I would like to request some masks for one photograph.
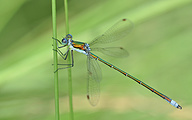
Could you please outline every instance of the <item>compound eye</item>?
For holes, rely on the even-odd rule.
[[[62,44],[64,45],[68,45],[66,44],[68,43],[66,38],[63,38],[62,40]]]
[[[72,36],[73,35],[69,34],[65,36],[68,38],[72,38]]]

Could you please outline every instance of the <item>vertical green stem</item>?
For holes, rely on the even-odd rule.
[[[65,15],[66,27],[66,34],[69,34],[69,25],[68,12],[68,4],[67,0],[64,0],[65,11]]]
[[[58,62],[57,55],[57,51],[53,51],[54,61],[54,78],[55,94],[55,120],[59,120],[60,119],[59,114],[59,96],[58,81]],[[57,38],[57,33],[56,18],[56,0],[52,0],[52,16],[53,32],[53,37],[56,38]],[[57,50],[57,44],[56,40],[53,40],[53,49],[56,50]]]
[[[73,120],[74,119],[73,112],[73,108],[72,93],[72,79],[71,75],[72,77],[71,72],[71,68],[68,68],[68,85],[69,99],[69,103],[70,115],[70,119]],[[66,27],[66,34],[69,34],[69,29],[68,14],[68,5],[67,0],[64,0],[65,11],[65,15]],[[68,64],[71,64],[71,54],[69,51],[67,62],[68,60]]]

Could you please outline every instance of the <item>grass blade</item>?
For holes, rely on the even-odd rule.
[[[58,64],[57,66],[58,62],[57,55],[57,51],[53,51],[54,61],[54,71],[57,71],[55,72],[54,73],[54,78],[55,94],[55,120],[59,120],[60,119],[59,114],[59,96],[58,81]],[[52,0],[52,16],[53,32],[53,37],[56,38],[57,38],[57,33],[56,18],[56,0]],[[57,50],[57,45],[56,40],[53,40],[53,49]]]
[[[69,103],[70,115],[70,119],[73,120],[74,119],[73,112],[73,108],[72,93],[72,79],[71,75],[72,77],[71,68],[68,68],[68,85],[69,99]],[[68,5],[67,0],[64,0],[65,11],[65,15],[66,27],[66,34],[69,34],[69,29],[68,14]],[[69,52],[67,61],[69,65],[70,63],[71,65],[71,53]]]

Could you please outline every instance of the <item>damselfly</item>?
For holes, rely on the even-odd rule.
[[[133,28],[133,23],[130,21],[126,19],[122,19],[100,36],[94,39],[91,43],[87,43],[76,41],[73,40],[71,34],[66,35],[66,37],[62,39],[62,41],[57,40],[59,39],[52,38],[62,45],[63,46],[58,47],[57,52],[65,61],[67,57],[70,50],[71,52],[72,59],[72,63],[71,65],[65,68],[72,67],[73,67],[74,63],[73,56],[73,50],[84,54],[87,56],[87,65],[88,73],[87,98],[92,106],[94,106],[98,103],[100,95],[100,82],[102,78],[101,75],[101,71],[97,61],[99,61],[103,63],[113,69],[119,72],[135,81],[149,90],[167,101],[169,103],[175,107],[179,109],[183,109],[180,105],[170,98],[151,87],[145,83],[122,70],[110,63],[102,59],[96,55],[91,52],[93,50],[97,50],[105,54],[110,55],[115,55],[119,56],[128,54],[127,53],[122,47],[112,47],[108,48],[106,47],[102,48],[100,45],[107,43],[114,42],[112,41],[117,41],[125,37]],[[60,48],[68,46],[69,46],[67,52],[63,54],[63,53],[60,49]],[[65,69],[63,68],[58,68],[61,69]]]

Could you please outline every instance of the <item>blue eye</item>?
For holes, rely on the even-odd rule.
[[[69,34],[65,36],[68,38],[72,38],[72,36],[73,35]]]
[[[62,45],[67,45],[68,42],[66,38],[63,38],[62,41]]]

